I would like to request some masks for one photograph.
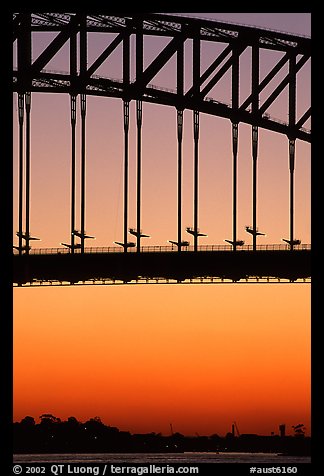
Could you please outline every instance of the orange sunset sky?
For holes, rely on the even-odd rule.
[[[310,342],[311,298],[310,284],[238,284],[124,285],[14,288],[14,421],[20,421],[26,414],[37,418],[45,412],[64,419],[73,416],[82,421],[98,415],[105,424],[135,433],[148,432],[170,433],[170,422],[174,431],[189,435],[227,434],[235,420],[241,433],[277,434],[279,424],[285,423],[289,435],[293,425],[304,423],[307,435],[311,433]],[[70,116],[68,95],[32,93],[31,125],[31,234],[42,239],[32,247],[58,247],[60,242],[68,242],[70,229]],[[89,246],[111,246],[123,237],[123,132],[122,101],[118,99],[87,97],[87,146],[86,231],[97,239],[85,242]],[[174,108],[143,103],[142,194],[142,229],[152,237],[143,241],[142,245],[164,245],[177,238],[177,157],[176,112]],[[200,244],[224,244],[224,239],[232,237],[232,150],[230,121],[200,114],[199,228],[209,236],[200,239]],[[288,138],[260,129],[258,172],[258,226],[267,236],[258,238],[258,243],[282,243],[282,238],[289,238],[289,193]],[[252,221],[252,189],[251,126],[239,124],[238,198],[238,238],[249,244],[252,238],[243,229]],[[310,144],[297,140],[295,180],[295,235],[304,243],[310,243]],[[191,16],[232,21],[310,36],[310,14],[246,14],[198,13]],[[183,171],[183,238],[188,239],[185,226],[192,226],[193,154],[192,111],[184,111]],[[136,226],[136,138],[135,101],[130,106],[129,226]],[[297,86],[298,104],[297,115],[301,115],[310,104],[310,66],[309,61],[300,73]],[[18,178],[17,97],[14,93],[14,234],[18,228]],[[107,39],[100,33],[89,38],[89,65],[107,44]],[[174,60],[151,83],[174,89]],[[97,74],[116,78],[121,77],[120,60],[117,53]],[[287,121],[287,95],[285,91],[271,107],[270,115]],[[242,56],[242,100],[249,94],[250,82],[249,70],[250,52]],[[227,75],[209,96],[230,102],[230,84]],[[167,40],[145,42],[145,61],[148,65]],[[63,71],[68,69],[64,47],[45,69]],[[280,56],[266,52],[260,63],[260,78],[264,77]],[[202,63],[206,66],[220,49],[219,45],[202,46]],[[34,39],[33,58],[37,57],[51,38],[39,33]],[[186,83],[190,86],[190,64],[188,60]],[[78,115],[77,129],[79,145],[80,119]],[[185,54],[190,58],[190,43]]]

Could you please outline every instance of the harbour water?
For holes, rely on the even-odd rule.
[[[232,452],[221,452],[217,453],[209,452],[185,452],[183,453],[111,453],[77,454],[15,454],[13,459],[15,463],[79,463],[87,464],[94,463],[128,464],[128,463],[141,464],[179,464],[181,463],[189,465],[211,463],[236,463],[261,464],[288,465],[311,463],[311,456],[296,456],[282,455],[274,453],[254,453]]]

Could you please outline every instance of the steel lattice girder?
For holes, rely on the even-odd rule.
[[[18,13],[13,15],[13,38],[17,43],[17,68],[13,73],[13,90],[19,92],[36,91],[121,97],[127,100],[140,99],[144,101],[169,105],[181,109],[190,109],[230,119],[234,123],[244,122],[284,134],[291,138],[311,142],[311,132],[303,127],[307,120],[311,118],[311,109],[306,110],[300,117],[296,117],[296,80],[298,73],[311,57],[310,39],[305,37],[216,21],[182,17],[175,15],[154,14],[116,15],[72,13]],[[240,92],[239,87],[240,81],[239,58],[248,48],[252,48],[258,63],[263,50],[271,50],[285,53],[260,83],[256,66],[252,64],[251,76],[258,79],[252,82],[252,90],[250,96],[239,103]],[[94,74],[119,45],[122,45],[123,77],[119,82]],[[87,35],[92,32],[116,33],[115,37],[101,54],[88,67],[87,54]],[[175,54],[177,58],[177,90],[167,90],[152,85],[151,81]],[[147,67],[143,67],[143,42],[146,35],[168,37],[169,42]],[[287,86],[289,90],[288,123],[272,119],[266,111]],[[206,96],[228,71],[231,71],[232,91],[232,100],[230,105]],[[46,72],[46,65],[67,42],[70,46],[70,72]],[[223,43],[225,48],[201,74],[200,46],[203,41]],[[36,59],[32,61],[32,33],[39,32],[57,32],[56,36]],[[192,86],[184,91],[184,45],[189,39],[193,44],[193,69]],[[288,63],[289,71],[272,92],[259,105],[259,95]],[[130,76],[130,38],[133,34],[136,39],[136,75],[133,80]],[[77,33],[81,39],[77,46]],[[79,57],[79,69],[76,65]]]

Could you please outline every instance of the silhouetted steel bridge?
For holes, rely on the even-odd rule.
[[[209,20],[153,13],[122,15],[71,13],[22,13],[13,15],[13,40],[18,56],[13,72],[13,89],[18,99],[19,143],[18,232],[18,244],[14,246],[14,285],[52,284],[158,282],[270,282],[274,280],[282,282],[310,282],[310,245],[301,243],[294,235],[294,177],[296,140],[311,142],[311,131],[304,127],[311,117],[311,107],[298,116],[299,107],[296,87],[298,74],[311,58],[310,38],[252,27]],[[70,94],[71,128],[71,174],[70,243],[62,243],[66,248],[46,249],[31,249],[31,242],[36,239],[30,232],[30,136],[31,100],[33,92]],[[117,97],[123,101],[124,137],[123,241],[117,242],[118,248],[87,248],[84,240],[93,238],[85,232],[86,182],[86,126],[87,96]],[[140,241],[147,236],[141,231],[142,102],[166,105],[175,108],[177,121],[177,239],[168,247],[144,247]],[[228,119],[232,124],[232,236],[227,245],[199,245],[200,232],[198,222],[199,127],[201,113]],[[259,127],[287,136],[289,147],[289,233],[284,245],[257,245],[257,236],[262,235],[257,226],[257,172]],[[237,236],[237,177],[238,135],[240,122],[251,125],[252,187],[252,225],[245,227],[252,237],[252,246],[247,246]],[[193,238],[193,247],[182,237],[182,151],[184,110],[193,110],[194,183],[193,198],[193,226],[185,229]],[[136,100],[137,158],[136,228],[129,228],[128,208],[129,142],[129,104]],[[80,157],[80,229],[76,229],[76,122],[78,113],[77,100],[80,96],[81,132]],[[176,90],[166,89],[151,82],[172,57],[175,57]],[[251,93],[242,101],[240,83],[240,57],[248,49],[251,53],[250,75],[251,79]],[[121,54],[122,80],[110,79],[97,74],[99,68],[116,53]],[[107,33],[107,47],[88,65],[88,35],[94,32]],[[144,39],[164,36],[169,41],[146,67],[144,59]],[[231,103],[226,103],[208,96],[211,90],[230,71]],[[284,90],[288,91],[287,122],[273,118],[268,112],[269,108]],[[224,46],[207,68],[202,68],[201,47],[205,42],[215,42]],[[63,46],[68,51],[69,72],[51,71],[46,67]],[[37,32],[55,33],[44,50],[34,60],[32,44],[33,34]],[[264,51],[281,52],[281,56],[260,81],[260,58]],[[192,73],[190,88],[186,87],[185,77],[186,63],[185,46],[190,41],[192,45],[191,67]],[[129,232],[136,238],[136,242],[128,241]],[[276,85],[266,94],[273,79]],[[134,64],[135,78],[130,76]],[[130,48],[133,37],[135,48]]]

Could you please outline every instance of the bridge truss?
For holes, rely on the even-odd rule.
[[[257,251],[257,185],[258,133],[260,128],[286,135],[289,143],[290,199],[290,237],[286,240],[292,252],[300,243],[294,232],[294,176],[296,139],[311,143],[311,131],[305,127],[311,119],[311,106],[298,115],[296,84],[298,75],[306,63],[311,60],[310,38],[257,28],[216,21],[153,13],[121,15],[74,13],[15,13],[13,17],[13,40],[17,54],[17,61],[13,73],[13,90],[18,96],[19,138],[19,205],[18,256],[29,255],[32,237],[30,231],[30,131],[31,97],[33,92],[70,94],[71,103],[71,241],[67,245],[72,255],[78,250],[84,255],[87,236],[85,232],[85,174],[86,152],[85,148],[87,96],[117,97],[123,101],[124,126],[124,208],[123,241],[119,243],[126,254],[132,245],[128,240],[128,169],[129,103],[136,100],[137,148],[137,226],[131,232],[136,238],[136,251],[141,253],[141,205],[141,147],[142,101],[174,107],[177,113],[178,170],[177,213],[177,240],[173,243],[180,254],[187,244],[182,235],[182,151],[184,110],[192,110],[194,137],[194,182],[193,227],[187,230],[194,238],[193,252],[198,252],[199,229],[198,216],[199,127],[201,113],[222,117],[231,121],[233,164],[232,237],[229,241],[234,252],[242,245],[237,238],[237,173],[238,127],[241,122],[251,126],[252,158],[252,225],[247,231],[253,236],[253,251]],[[81,129],[81,153],[80,230],[76,232],[76,179],[76,150],[75,137],[78,95],[80,97]],[[152,84],[156,75],[175,57],[176,88],[172,91]],[[250,71],[251,83],[250,95],[243,97],[240,84],[240,59],[248,49],[251,53]],[[98,75],[100,69],[116,52],[121,55],[122,77],[117,80]],[[270,116],[269,108],[283,91],[288,91],[287,123]],[[93,33],[107,33],[107,47],[90,62],[88,55],[89,36]],[[231,102],[227,103],[209,96],[210,92],[229,72],[231,83]],[[167,43],[149,64],[145,64],[144,46],[147,38],[164,37]],[[63,47],[68,53],[69,72],[49,71],[48,64]],[[264,77],[260,79],[260,59],[264,51],[281,52],[280,58]],[[33,58],[33,34],[45,31],[54,35],[45,48],[37,57]],[[201,48],[205,42],[223,45],[221,50],[207,67],[202,64]],[[185,48],[189,42],[192,46],[190,86],[186,81],[187,70]],[[268,93],[268,86],[273,83],[277,84]],[[288,73],[281,75],[288,67]]]

